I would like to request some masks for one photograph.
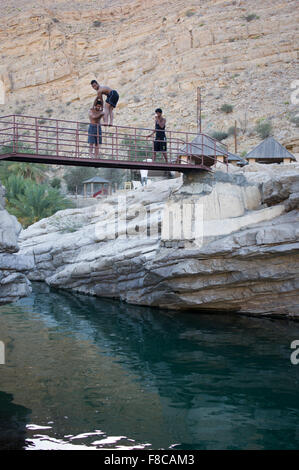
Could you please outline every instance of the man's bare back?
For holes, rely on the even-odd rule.
[[[113,110],[116,106],[119,99],[118,92],[105,85],[100,85],[96,80],[92,80],[91,83],[92,88],[96,91],[97,95],[94,101],[94,105],[99,100],[105,104],[104,105],[104,119],[103,117],[104,124],[113,125]],[[103,94],[104,95],[108,96],[104,103]]]
[[[107,86],[103,86],[99,85],[99,88],[97,90],[97,99],[103,101],[102,95],[104,95],[108,96],[109,94],[112,90],[111,88]]]

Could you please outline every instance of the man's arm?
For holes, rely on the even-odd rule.
[[[146,136],[146,138],[150,138],[151,137],[155,134],[156,131],[154,129],[153,132],[150,134]],[[155,122],[156,122],[156,121],[155,120]]]
[[[103,104],[102,94],[102,90],[98,90],[97,93],[97,95],[94,101],[93,105],[94,107],[97,103],[97,101],[101,101]]]

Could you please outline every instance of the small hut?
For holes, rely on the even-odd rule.
[[[254,162],[266,164],[275,163],[291,163],[292,161],[296,161],[296,158],[284,147],[271,136],[264,140],[246,155],[246,160],[250,163]]]
[[[227,155],[228,153],[226,149],[220,142],[216,142],[214,138],[208,136],[203,134],[198,134],[193,141],[182,146],[180,150],[181,156],[180,154],[179,159],[180,163],[186,163],[192,160],[196,163],[202,163],[207,166],[212,166],[215,162],[215,155],[217,160],[224,162],[227,160]]]
[[[93,177],[87,180],[83,181],[83,191],[84,197],[95,197],[99,195],[103,196],[111,194],[111,183],[110,181],[105,179],[98,176]]]
[[[234,154],[230,152],[228,152],[228,162],[236,166],[240,166],[242,167],[249,164],[248,163],[247,160],[244,159],[238,155]]]

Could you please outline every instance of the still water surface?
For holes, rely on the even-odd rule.
[[[0,365],[0,448],[51,449],[289,449],[299,448],[298,401],[299,366],[292,365],[290,359],[290,343],[299,337],[299,324],[286,321],[250,318],[229,314],[175,313],[52,290],[42,284],[36,284],[32,296],[13,304],[0,307],[0,340],[5,341],[6,365]]]

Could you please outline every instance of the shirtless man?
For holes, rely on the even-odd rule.
[[[99,144],[102,144],[102,132],[101,128],[100,121],[104,114],[102,103],[101,101],[97,99],[93,106],[89,111],[89,116],[90,124],[88,130],[88,134],[89,152],[90,156],[95,156],[96,158],[99,154]]]
[[[92,88],[97,91],[97,96],[94,103],[95,104],[97,100],[103,101],[103,95],[107,96],[104,107],[104,115],[103,122],[104,124],[113,125],[113,110],[116,106],[119,99],[118,91],[114,90],[107,86],[100,86],[96,80],[92,80],[91,83]]]

